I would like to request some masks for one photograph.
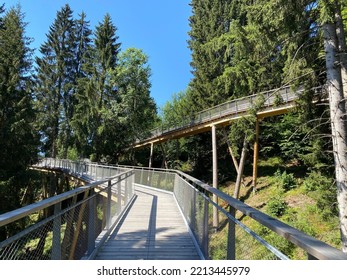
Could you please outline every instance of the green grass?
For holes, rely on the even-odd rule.
[[[303,232],[336,248],[340,249],[341,247],[338,216],[333,201],[336,197],[332,179],[316,172],[307,173],[304,167],[301,171],[299,166],[295,166],[287,165],[278,158],[272,158],[265,161],[260,161],[259,166],[257,190],[254,192],[250,186],[251,174],[246,174],[244,181],[245,183],[240,192],[240,199],[248,205],[257,209]],[[242,222],[254,231],[260,234],[263,238],[289,256],[293,259],[306,259],[307,257],[304,251],[260,225],[255,221],[249,218],[242,217]],[[211,235],[210,246],[213,258],[223,258],[226,247],[226,238],[227,232],[224,226],[223,230]],[[231,195],[233,194],[234,182],[230,181],[222,186],[221,190]],[[253,257],[269,257],[262,247],[258,246],[255,251],[259,253]],[[292,183],[284,186],[283,181]],[[283,174],[286,170],[285,176],[285,180],[283,180]],[[249,256],[242,258],[251,258]]]

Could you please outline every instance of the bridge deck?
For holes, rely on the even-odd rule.
[[[147,260],[182,260],[200,259],[189,232],[172,194],[162,192],[150,189],[140,187],[136,187],[136,193],[137,197],[133,205],[121,223],[118,225],[100,250],[96,258],[102,260],[134,260],[138,259]]]

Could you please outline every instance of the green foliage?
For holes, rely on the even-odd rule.
[[[134,48],[129,48],[118,56],[119,64],[113,74],[112,81],[118,89],[117,94],[121,97],[118,106],[120,107],[121,115],[120,121],[127,127],[127,135],[123,135],[128,139],[129,144],[132,143],[138,139],[145,138],[150,130],[156,122],[156,106],[154,101],[150,94],[151,83],[150,82],[151,70],[148,64],[148,57],[141,50]]]
[[[323,219],[327,220],[332,217],[336,217],[338,214],[337,202],[336,199],[337,195],[337,191],[333,179],[324,175],[318,171],[312,171],[308,176],[303,183],[305,189],[308,195],[309,195],[316,199],[317,203],[317,208],[318,208]]]
[[[294,178],[294,174],[290,173],[288,175],[287,171],[284,171],[282,174],[279,169],[278,169],[276,173],[275,172],[275,177],[277,180],[281,189],[282,189],[285,191],[289,191],[289,190],[294,188],[297,186],[295,176]]]
[[[273,198],[272,198],[268,201],[267,206],[267,213],[270,215],[278,217],[282,216],[285,212],[288,206],[287,205],[287,204],[282,197],[278,196]]]
[[[37,75],[35,91],[36,103],[36,107],[39,112],[37,121],[37,125],[42,133],[43,151],[52,157],[56,157],[61,148],[65,158],[70,140],[71,130],[71,115],[74,110],[74,87],[77,77],[75,71],[79,62],[75,60],[78,45],[76,41],[76,23],[73,17],[73,12],[67,3],[57,14],[54,22],[51,26],[47,35],[47,41],[40,46],[41,57],[36,57],[37,69]]]
[[[189,35],[190,35],[189,46],[192,52],[192,60],[191,64],[193,69],[194,76],[191,82],[191,96],[195,103],[195,111],[199,111],[222,102],[228,98],[230,94],[221,80],[225,67],[230,63],[230,59],[224,55],[228,47],[218,45],[213,49],[210,42],[229,31],[230,25],[230,21],[238,15],[240,3],[229,0],[193,0],[191,3],[193,13],[189,20],[191,28]]]
[[[347,5],[346,1],[342,1],[342,10],[341,12],[344,25],[345,35],[347,31]]]

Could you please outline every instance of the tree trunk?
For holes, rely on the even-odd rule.
[[[227,143],[229,152],[231,157],[232,157],[232,159],[236,172],[238,172],[239,166],[236,158],[233,152],[230,141],[225,129],[223,127],[223,130],[222,130]]]
[[[341,67],[342,89],[343,94],[345,101],[347,98],[347,50],[345,33],[342,16],[341,13],[341,5],[338,0],[335,0],[336,12],[335,11],[336,28],[337,40],[338,52],[338,56],[340,63]]]
[[[242,150],[240,159],[239,168],[237,174],[237,179],[235,184],[234,197],[234,198],[238,199],[239,197],[240,188],[242,180],[243,173],[246,159],[247,149],[248,144],[246,138],[247,137],[245,137]]]
[[[342,246],[342,251],[347,252],[347,169],[347,160],[346,156],[347,146],[346,141],[345,106],[345,101],[343,95],[341,73],[339,59],[337,59],[337,41],[336,26],[333,24],[323,24],[323,29],[324,43],[326,55],[327,81],[327,87],[329,96],[331,124],[333,148],[333,153],[334,157],[337,189],[337,196],[339,211],[340,227]]]

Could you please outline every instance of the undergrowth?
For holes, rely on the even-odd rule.
[[[340,249],[341,247],[336,199],[336,189],[333,178],[320,171],[312,171],[297,176],[286,164],[273,158],[266,161],[262,161],[259,165],[259,173],[257,190],[255,192],[250,190],[250,184],[246,184],[241,188],[240,199],[248,205],[257,209],[303,232],[336,248]],[[253,220],[238,213],[237,216],[245,225],[283,253],[293,259],[307,259],[306,253],[295,245]],[[227,227],[223,227],[219,232],[211,234],[210,242],[211,256],[214,259],[221,259],[225,258]],[[238,259],[238,255],[243,259],[254,258],[268,259],[273,257],[263,245],[252,244],[255,253],[250,256],[244,255],[240,252],[236,252]],[[229,182],[222,190],[229,194],[233,193],[234,182]],[[252,179],[246,175],[244,181]]]

